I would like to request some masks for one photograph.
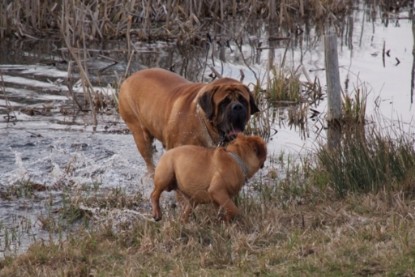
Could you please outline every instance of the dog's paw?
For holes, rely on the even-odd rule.
[[[156,211],[154,212],[153,212],[152,216],[154,220],[155,222],[156,220],[156,222],[161,220],[162,218],[161,213]]]

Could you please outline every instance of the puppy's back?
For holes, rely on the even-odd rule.
[[[154,177],[155,182],[169,182],[169,187],[174,190],[174,185],[184,191],[196,189],[207,189],[209,185],[215,169],[214,156],[216,150],[199,146],[187,145],[174,148],[169,150],[161,157],[156,169]]]
[[[160,167],[165,170],[166,166],[170,167],[176,171],[184,170],[184,168],[193,169],[201,169],[203,166],[208,164],[213,155],[214,149],[207,148],[199,146],[191,145],[187,145],[183,146],[180,146],[169,150],[164,153],[160,159],[157,168]]]

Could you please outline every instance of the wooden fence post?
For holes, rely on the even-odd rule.
[[[410,94],[411,104],[415,103],[414,102],[415,86],[415,75],[414,77],[415,71],[415,0],[413,1],[412,12],[412,24],[413,42],[414,42],[412,51],[413,59],[412,69],[411,80],[411,89]]]
[[[340,122],[342,115],[341,88],[338,60],[337,45],[337,35],[333,32],[329,32],[325,36],[324,40],[325,54],[325,62],[326,76],[327,88],[328,110],[327,115],[328,131],[327,135],[329,149],[333,149],[337,148],[340,144],[341,138],[341,122]]]

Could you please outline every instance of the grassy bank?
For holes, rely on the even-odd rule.
[[[415,161],[414,141],[394,140],[387,136],[377,138],[378,142],[364,158],[356,161],[353,151],[342,151],[343,169],[342,176],[352,175],[354,168],[360,168],[360,185],[366,185],[363,194],[361,187],[353,186],[357,178],[344,178],[342,183],[337,183],[332,177],[338,172],[330,172],[325,159],[317,159],[314,154],[295,164],[287,157],[269,157],[270,164],[248,185],[248,190],[239,195],[237,202],[244,216],[228,225],[217,220],[216,209],[208,205],[199,207],[188,224],[182,225],[178,220],[178,209],[167,205],[164,210],[165,216],[161,222],[152,222],[147,199],[116,190],[104,195],[84,192],[75,197],[72,191],[60,213],[74,215],[69,217],[73,224],[65,240],[36,242],[24,255],[10,256],[0,262],[0,276],[184,276],[222,276],[313,275],[336,276],[377,275],[410,276],[415,275],[415,195],[415,167],[413,163],[397,164],[403,174],[401,179],[380,175],[371,182],[378,181],[380,185],[374,186],[364,176],[373,160],[385,153],[389,153],[383,146],[387,142],[395,141],[396,149],[409,149],[403,158],[398,150],[394,155],[385,156],[392,165],[399,158]],[[352,160],[356,166],[351,169],[348,165]],[[317,155],[326,151],[323,145]],[[62,228],[54,228],[49,231],[54,233]],[[348,140],[357,142],[361,137]]]
[[[63,242],[42,242],[31,246],[28,252],[17,257],[10,257],[0,262],[0,276],[145,276],[149,275],[164,276],[212,276],[315,275],[336,276],[377,275],[412,276],[415,272],[415,223],[414,219],[415,201],[398,192],[370,194],[351,194],[342,199],[337,199],[329,191],[315,190],[294,195],[272,187],[273,194],[264,196],[261,202],[246,196],[241,197],[239,202],[244,214],[240,221],[228,225],[220,224],[214,219],[214,212],[209,209],[199,210],[198,215],[191,223],[181,226],[172,214],[159,223],[136,219],[121,228],[115,229],[109,224],[101,226],[94,231],[82,229]]]

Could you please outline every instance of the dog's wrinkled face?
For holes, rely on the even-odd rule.
[[[259,111],[255,103],[255,101],[249,89],[241,83],[235,80],[227,78],[223,78],[208,85],[207,89],[199,100],[199,104],[205,112],[207,117],[211,123],[218,131],[221,136],[227,141],[234,139],[237,134],[244,131],[246,125],[251,115]]]
[[[266,143],[261,137],[257,136],[247,136],[241,133],[236,136],[236,138],[225,148],[230,151],[234,151],[240,153],[244,152],[246,153],[253,152],[259,165],[259,168],[263,168],[264,164],[266,160],[267,152],[267,148]],[[248,148],[249,150],[245,150]]]

